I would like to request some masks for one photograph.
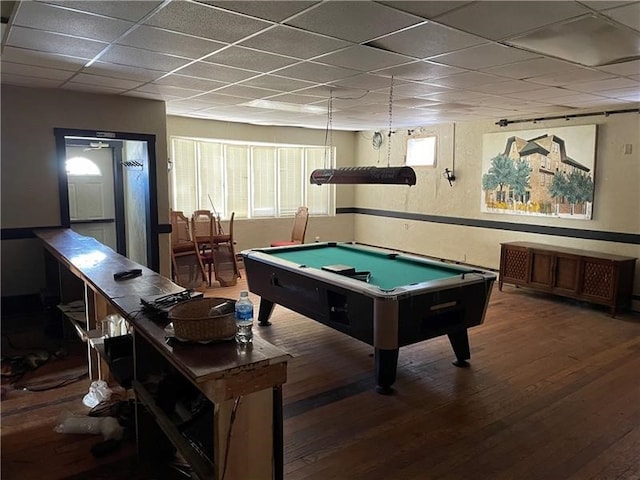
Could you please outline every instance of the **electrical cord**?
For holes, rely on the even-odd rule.
[[[229,455],[231,439],[232,435],[232,431],[235,420],[236,415],[239,404],[242,397],[237,397],[234,403],[230,418],[230,422],[229,429],[227,435],[225,451],[224,457],[223,472],[222,470],[221,480],[224,480],[227,468],[228,462],[228,455]]]

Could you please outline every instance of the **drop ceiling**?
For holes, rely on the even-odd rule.
[[[640,105],[640,1],[326,1],[50,1],[3,2],[3,30],[1,64],[2,84],[111,94],[163,100],[170,115],[259,124],[347,130],[370,130],[467,121],[534,118],[636,108]]]

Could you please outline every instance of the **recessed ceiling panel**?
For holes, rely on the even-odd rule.
[[[509,44],[587,66],[598,66],[634,60],[640,57],[640,32],[633,32],[625,28],[618,27],[597,17],[591,15],[580,19],[550,26],[522,36],[508,40]]]

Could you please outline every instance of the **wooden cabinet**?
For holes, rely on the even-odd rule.
[[[510,242],[501,244],[499,289],[502,290],[503,283],[532,288],[538,290],[586,301],[609,306],[613,316],[617,311],[630,307],[636,258],[561,247],[550,246],[529,242]]]
[[[76,301],[81,305],[79,318],[71,322],[81,338],[88,343],[88,366],[91,373],[97,357],[104,356],[104,347],[94,338],[101,318],[111,313],[120,314],[131,325],[131,369],[134,378],[131,382],[136,399],[136,436],[140,459],[166,461],[176,452],[189,463],[195,479],[230,479],[281,480],[283,476],[283,431],[282,386],[286,381],[288,355],[256,335],[252,348],[238,348],[234,342],[222,342],[203,345],[168,341],[165,329],[169,320],[150,315],[141,310],[140,297],[177,293],[185,290],[166,278],[120,255],[93,239],[81,236],[69,229],[52,229],[36,231],[49,255],[49,280],[57,285],[56,289],[63,302]],[[116,280],[112,274],[134,268],[143,271],[141,276],[126,280]]]

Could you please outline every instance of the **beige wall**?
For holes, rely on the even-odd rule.
[[[216,139],[325,146],[325,131],[292,127],[277,127],[232,123],[172,116],[167,116],[167,136],[183,136]],[[268,246],[272,240],[280,240],[289,238],[293,220],[288,218],[285,219],[265,219],[235,220],[234,235],[237,243],[236,247],[238,252],[245,249]],[[313,241],[318,236],[320,240],[349,241],[353,240],[353,218],[350,214],[331,217],[310,217],[306,234],[306,241]],[[336,162],[338,166],[352,165],[355,155],[354,140],[356,133],[333,131],[333,143],[337,152]],[[336,207],[351,207],[354,203],[354,188],[350,185],[337,185],[336,190]]]
[[[1,137],[1,213],[2,229],[60,226],[58,179],[54,128],[112,131],[156,135],[156,158],[157,162],[159,223],[168,224],[166,119],[164,102],[130,97],[100,95],[59,90],[37,89],[1,85]],[[44,286],[42,248],[38,240],[4,240],[2,244],[2,296],[38,293]],[[161,257],[162,273],[167,275],[169,264],[168,235],[163,235],[166,239],[161,240]]]
[[[430,127],[444,137],[440,148],[437,168],[416,168],[417,184],[411,187],[401,186],[357,186],[355,195],[356,207],[460,218],[634,234],[640,234],[640,143],[640,116],[632,113],[607,116],[601,115],[570,120],[572,125],[597,124],[597,146],[595,174],[595,200],[592,220],[575,220],[554,218],[532,218],[521,216],[480,213],[483,134],[501,131],[514,131],[534,128],[529,124],[514,124],[502,129],[491,122],[478,122]],[[636,257],[640,257],[640,245],[525,233],[489,228],[475,228],[420,221],[405,220],[363,215],[355,215],[355,241],[461,262],[493,269],[499,269],[499,244],[503,242],[524,240]],[[373,164],[379,160],[379,152],[372,149],[370,140],[373,132],[361,132],[357,140],[357,164],[362,165]],[[392,139],[391,165],[401,165],[404,158],[407,130],[400,130]],[[454,164],[457,179],[451,188],[442,174],[446,166],[451,169]],[[548,128],[568,125],[565,119],[538,123],[535,128]],[[636,265],[634,295],[640,295],[640,260]],[[625,156],[622,149],[624,144],[632,144],[633,153]],[[451,149],[453,135],[456,149]]]

